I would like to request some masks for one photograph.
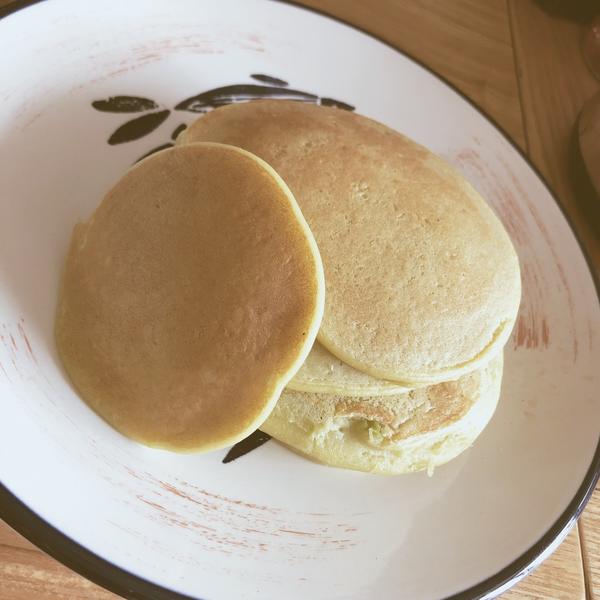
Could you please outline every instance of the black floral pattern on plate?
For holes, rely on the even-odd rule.
[[[234,445],[228,452],[222,461],[224,463],[229,463],[259,447],[271,439],[270,435],[259,430],[257,430],[243,440]]]
[[[137,140],[151,133],[167,120],[174,110],[202,114],[224,105],[261,99],[283,99],[337,107],[346,110],[354,111],[354,106],[342,101],[327,97],[321,97],[316,94],[290,88],[288,82],[280,78],[262,74],[251,74],[252,83],[244,83],[232,84],[211,89],[186,98],[170,109],[149,98],[137,96],[120,95],[93,101],[91,106],[100,112],[121,113],[145,113],[127,121],[118,127],[108,138],[108,144],[116,145]],[[171,140],[151,149],[138,159],[138,161],[158,151],[173,146],[176,138],[188,125],[181,123],[171,133]]]

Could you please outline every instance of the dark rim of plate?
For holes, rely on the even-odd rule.
[[[0,483],[0,518],[37,546],[68,567],[107,589],[127,598],[139,600],[200,600],[168,589],[137,576],[96,555],[61,532],[39,516]],[[580,515],[591,496],[600,477],[600,438],[591,464],[576,494],[565,510],[545,534],[525,552],[502,570],[481,582],[463,591],[448,597],[444,600],[475,600],[493,597],[505,590],[536,567],[549,548],[570,529]],[[320,10],[304,6],[293,0],[270,0],[289,4],[325,17],[368,35],[408,58],[444,83],[459,95],[492,124],[512,146],[542,182],[560,209],[575,236],[594,282],[599,302],[600,298],[600,282],[588,254],[577,233],[569,216],[543,176],[524,153],[498,123],[451,83],[410,54],[400,50],[372,33]],[[49,0],[15,0],[0,10],[0,18],[37,3]]]

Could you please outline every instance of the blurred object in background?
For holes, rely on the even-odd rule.
[[[586,64],[596,79],[600,80],[600,0],[535,0],[538,5],[546,12],[551,15],[564,18],[578,22],[585,26],[585,31],[582,41],[582,51]]]
[[[600,90],[585,102],[574,125],[569,146],[569,178],[576,200],[597,237],[600,237]],[[569,20],[576,23],[581,27],[581,53],[588,69],[596,79],[600,82],[600,0],[534,0],[551,17]],[[566,85],[564,81],[557,80],[555,86]]]
[[[586,24],[595,16],[600,14],[600,6],[598,0],[536,0],[537,4],[550,15],[562,17],[580,22]]]
[[[534,0],[544,11],[550,15],[567,19],[578,22],[586,27],[582,40],[582,53],[588,67],[596,79],[600,80],[600,0]]]
[[[596,14],[587,28],[582,41],[582,51],[586,64],[596,79],[600,80],[600,14]]]
[[[569,173],[575,196],[579,205],[597,237],[600,237],[600,90],[583,105],[574,129],[570,152]]]
[[[590,98],[584,105],[579,117],[578,130],[580,151],[590,179],[596,190],[596,193],[600,195],[600,90],[595,95]]]

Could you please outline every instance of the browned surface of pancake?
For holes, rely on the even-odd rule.
[[[381,124],[351,112],[287,101],[259,101],[222,107],[200,118],[181,136],[180,143],[215,141],[239,145],[263,158],[279,172],[294,193],[319,245],[326,276],[326,305],[319,340],[332,353],[350,365],[373,376],[412,385],[450,380],[479,367],[500,351],[512,329],[520,299],[520,277],[517,257],[505,230],[485,202],[457,172],[425,148]]]
[[[76,226],[67,258],[57,316],[56,337],[61,358],[75,386],[92,408],[122,433],[147,444],[178,450],[206,450],[234,443],[256,428],[268,415],[281,390],[303,362],[316,336],[323,307],[322,267],[314,241],[291,194],[271,168],[244,151],[222,145],[202,144],[165,150],[140,162],[109,192],[88,223]]]

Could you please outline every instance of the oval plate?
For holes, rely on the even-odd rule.
[[[89,577],[128,597],[177,598],[366,598],[420,599],[493,597],[546,557],[567,533],[591,493],[598,475],[600,406],[596,391],[599,359],[600,311],[594,282],[579,245],[551,193],[521,155],[486,117],[436,76],[392,48],[348,26],[296,6],[263,0],[135,0],[94,3],[65,0],[38,3],[0,21],[0,55],[12,57],[0,64],[0,185],[0,448],[1,512],[6,520],[46,550]],[[217,105],[260,97],[289,98],[355,110],[403,132],[452,162],[490,202],[512,236],[522,263],[523,298],[519,319],[507,349],[502,396],[496,416],[474,447],[430,477],[424,474],[387,478],[333,469],[311,463],[270,441],[232,462],[222,463],[226,451],[203,456],[180,456],[142,447],[120,436],[93,414],[71,389],[57,360],[52,333],[60,268],[74,223],[88,216],[112,183],[134,162],[151,150],[169,145],[183,126]]]

